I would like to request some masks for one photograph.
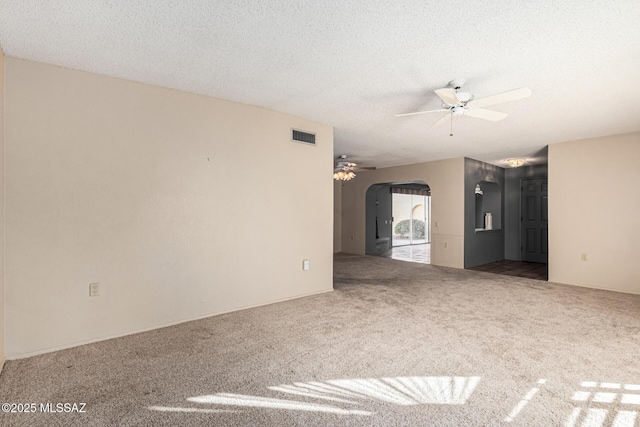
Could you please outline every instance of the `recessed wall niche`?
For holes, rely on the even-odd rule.
[[[501,212],[502,198],[499,186],[496,182],[481,181],[476,184],[475,191],[475,232],[480,231],[497,230],[501,229],[502,223]],[[491,220],[487,219],[489,213]]]

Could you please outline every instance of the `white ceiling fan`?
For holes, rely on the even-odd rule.
[[[498,121],[502,120],[508,116],[508,114],[483,108],[489,106],[508,102],[529,97],[532,95],[532,91],[525,87],[512,90],[484,98],[475,99],[471,93],[461,90],[466,80],[464,79],[456,79],[449,82],[449,87],[435,90],[436,95],[442,100],[442,109],[415,112],[395,115],[397,117],[408,116],[436,112],[445,112],[449,113],[433,124],[430,128],[437,126],[444,123],[450,117],[452,121],[454,116],[459,116],[464,115],[492,121]]]
[[[375,167],[360,167],[354,162],[347,161],[347,155],[338,155],[336,162],[336,165],[334,169],[334,179],[338,180],[347,181],[351,180],[356,176],[355,173],[356,171],[369,170],[375,170]]]

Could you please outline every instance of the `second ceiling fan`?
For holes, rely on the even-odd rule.
[[[449,82],[449,87],[435,90],[436,95],[442,100],[442,108],[440,109],[415,112],[395,115],[397,117],[408,116],[436,112],[447,112],[447,114],[433,124],[430,128],[442,124],[454,116],[459,116],[464,115],[492,121],[499,121],[507,117],[509,114],[482,108],[528,97],[532,95],[532,91],[525,87],[512,90],[484,98],[475,99],[471,93],[461,90],[467,80],[463,79],[456,79]]]

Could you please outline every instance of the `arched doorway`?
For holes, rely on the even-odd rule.
[[[403,182],[381,183],[372,185],[366,192],[366,243],[365,254],[370,255],[385,256],[400,260],[426,263],[430,263],[431,207],[431,195],[429,186],[423,181],[407,181]]]

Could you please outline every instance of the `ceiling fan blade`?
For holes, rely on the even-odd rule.
[[[437,89],[434,91],[446,104],[451,105],[456,105],[460,104],[460,102],[456,95],[456,91],[454,89],[450,88],[444,88],[440,89]]]
[[[532,91],[528,88],[525,87],[509,91],[491,96],[479,99],[473,100],[472,104],[477,107],[484,107],[498,104],[520,99],[526,98],[532,96]]]
[[[464,115],[492,121],[498,121],[502,120],[509,115],[506,113],[480,108],[471,108],[464,111]]]
[[[452,119],[451,114],[447,114],[441,118],[432,125],[429,129],[437,127],[447,122],[447,121]]]
[[[353,169],[356,171],[361,171],[372,170],[376,170],[376,167],[357,167]]]
[[[439,109],[437,110],[432,110],[416,112],[410,113],[398,114],[394,117],[398,117],[407,116],[416,115],[435,112],[449,111],[445,109]]]

